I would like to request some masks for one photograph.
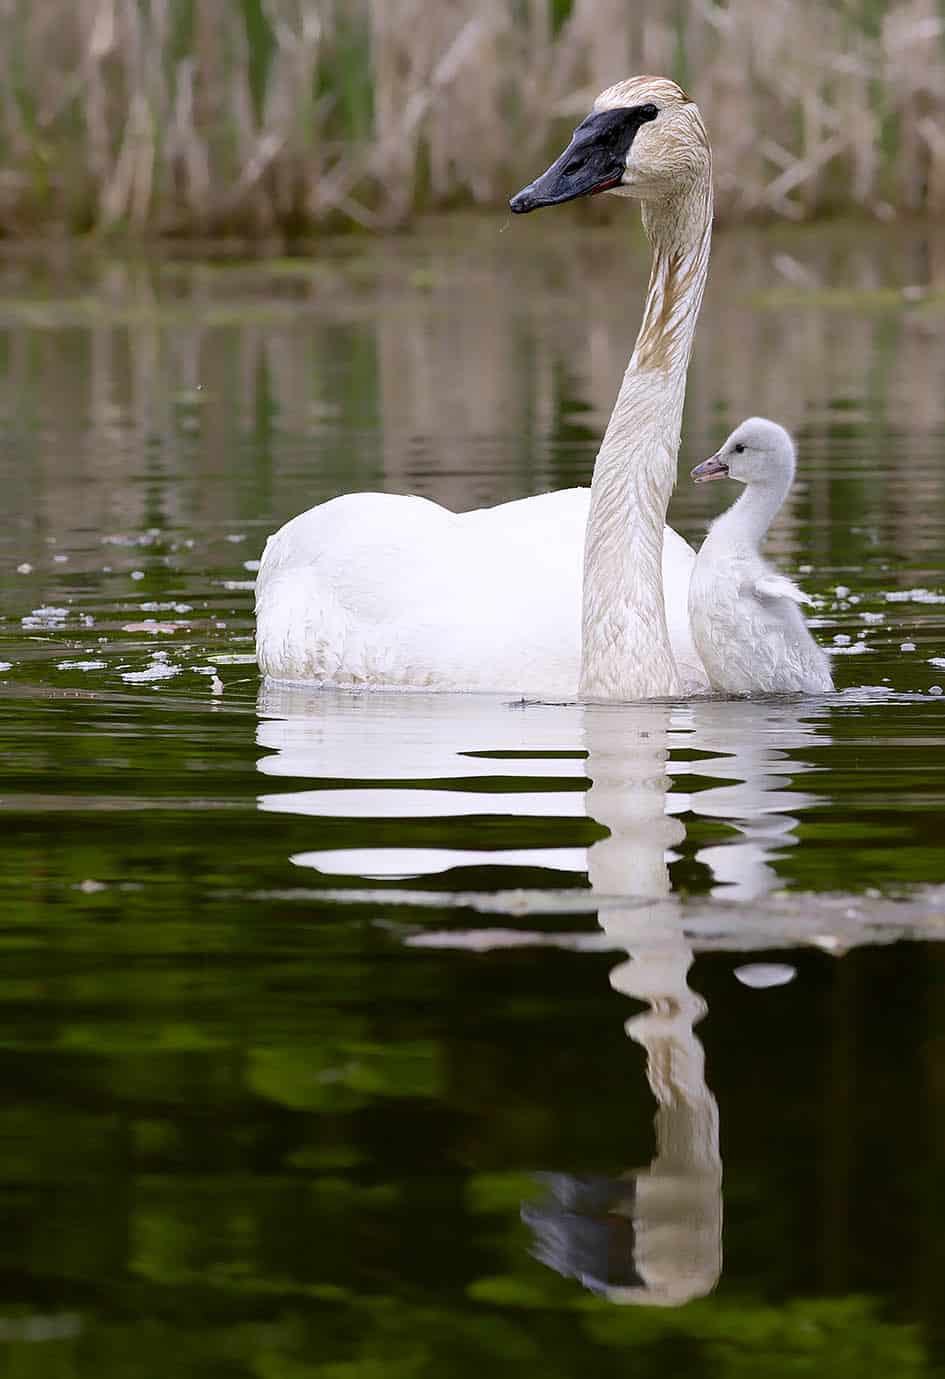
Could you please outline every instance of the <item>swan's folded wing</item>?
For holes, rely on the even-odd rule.
[[[788,577],[772,572],[759,577],[754,584],[754,593],[761,599],[787,598],[799,604],[812,604],[811,598],[792,581]]]

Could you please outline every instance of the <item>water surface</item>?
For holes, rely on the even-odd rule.
[[[0,469],[8,514],[0,538],[0,892],[2,899],[0,1178],[4,1210],[0,1331],[18,1374],[146,1374],[269,1376],[563,1375],[931,1375],[945,1368],[943,1144],[945,1140],[945,907],[942,856],[945,628],[945,318],[937,298],[900,290],[935,277],[942,245],[928,234],[755,236],[720,240],[693,366],[681,475],[753,411],[785,421],[800,440],[799,480],[770,549],[816,598],[815,633],[836,650],[837,695],[814,699],[583,708],[476,696],[323,694],[259,685],[252,659],[252,580],[265,533],[309,503],[358,487],[420,492],[460,508],[586,481],[634,330],[642,288],[640,248],[620,235],[464,222],[382,245],[330,244],[316,263],[8,263],[0,273]],[[672,519],[694,541],[731,491],[681,481]]]

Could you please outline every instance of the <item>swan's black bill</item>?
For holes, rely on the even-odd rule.
[[[717,454],[696,465],[691,471],[691,477],[697,483],[701,483],[729,477],[729,465]]]
[[[633,1289],[641,1292],[648,1286],[636,1267],[637,1237],[633,1214],[636,1192],[635,1177],[619,1179],[580,1177],[564,1174],[544,1174],[539,1177],[550,1193],[545,1202],[523,1205],[520,1215],[533,1234],[532,1255],[563,1276],[576,1278],[590,1291],[605,1295],[612,1289]]]
[[[592,113],[577,127],[567,148],[542,175],[510,199],[509,206],[513,213],[524,214],[539,208],[563,203],[584,196],[590,196],[619,186],[625,174],[627,155],[638,129],[659,114],[655,106],[648,105]]]

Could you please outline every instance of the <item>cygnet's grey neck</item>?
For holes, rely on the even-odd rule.
[[[749,549],[755,551],[759,549],[774,519],[781,508],[792,485],[794,466],[786,457],[781,464],[771,465],[771,473],[763,479],[748,482],[738,500],[713,523],[706,541],[714,546],[723,544],[727,548]]]

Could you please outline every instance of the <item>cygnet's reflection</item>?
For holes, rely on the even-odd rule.
[[[667,863],[686,836],[680,813],[709,817],[731,825],[732,839],[695,854],[712,874],[715,893],[738,899],[756,897],[777,884],[773,859],[789,843],[796,820],[791,812],[812,801],[789,787],[789,778],[813,768],[798,758],[798,748],[825,741],[815,704],[789,701],[746,703],[694,701],[678,706],[517,705],[479,696],[351,695],[266,688],[260,698],[259,744],[273,752],[258,763],[263,774],[352,782],[346,787],[263,794],[259,807],[321,817],[447,817],[470,814],[590,817],[608,828],[608,835],[589,848],[457,850],[446,847],[316,849],[292,857],[296,865],[365,879],[430,876],[460,865],[533,866],[586,873],[593,894],[601,898],[600,924],[614,947],[627,955],[611,970],[612,987],[646,1006],[626,1022],[627,1034],[646,1050],[648,1081],[654,1097],[656,1154],[648,1168],[608,1178],[545,1174],[546,1199],[523,1207],[536,1255],[549,1266],[617,1302],[677,1305],[711,1291],[720,1275],[722,1255],[722,1182],[717,1105],[706,1082],[703,1049],[693,1030],[706,1007],[687,985],[693,951],[684,934],[684,907],[672,893]],[[531,790],[513,793],[476,789],[476,777],[527,777]],[[673,788],[666,770],[673,748],[672,776],[700,787],[687,794]],[[564,778],[589,781],[586,791],[561,789]],[[549,776],[559,788],[541,788]]]
[[[751,900],[766,894],[780,883],[771,863],[781,851],[795,844],[796,813],[816,803],[815,796],[789,788],[793,777],[819,769],[799,755],[804,749],[829,743],[822,719],[824,708],[816,702],[794,699],[759,701],[694,701],[673,711],[673,727],[680,732],[689,724],[691,746],[710,755],[688,765],[689,772],[726,781],[692,794],[692,811],[699,816],[724,821],[738,832],[724,843],[700,849],[695,856],[713,875],[712,895],[731,900]],[[680,768],[674,763],[673,773],[678,776]]]

